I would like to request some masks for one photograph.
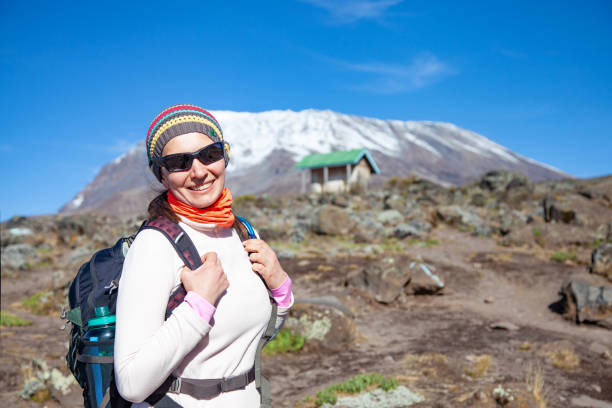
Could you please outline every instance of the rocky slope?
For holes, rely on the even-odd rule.
[[[307,338],[300,352],[264,356],[264,367],[272,379],[274,406],[310,408],[318,406],[316,394],[328,386],[362,373],[379,373],[395,379],[400,386],[393,392],[360,393],[355,400],[342,399],[342,406],[357,407],[369,400],[369,407],[463,407],[565,407],[608,406],[612,403],[612,342],[608,325],[612,310],[612,177],[532,183],[518,173],[492,172],[461,188],[447,188],[416,177],[390,179],[381,190],[351,195],[240,196],[235,199],[235,211],[249,219],[276,250],[283,266],[293,278],[296,303],[285,326]],[[2,224],[2,310],[32,323],[23,327],[3,325],[0,340],[0,389],[7,406],[38,407],[41,401],[50,408],[82,406],[80,392],[65,368],[67,333],[56,330],[62,323],[58,318],[70,280],[80,264],[96,250],[114,243],[118,236],[135,232],[143,219],[86,214],[15,218]],[[569,282],[582,282],[609,302],[596,311],[562,301],[559,291]]]
[[[305,110],[300,112],[284,111],[272,111],[257,113],[218,111],[214,113],[224,129],[224,135],[231,145],[232,161],[228,169],[228,184],[236,195],[270,193],[279,194],[298,193],[301,185],[301,175],[293,166],[304,156],[314,152],[321,153],[367,147],[379,165],[382,174],[374,178],[373,183],[379,186],[390,176],[404,177],[413,174],[443,185],[462,185],[489,170],[504,169],[520,171],[533,181],[552,179],[568,176],[560,171],[517,154],[476,133],[448,123],[384,120],[342,114],[330,111]],[[134,214],[143,210],[156,188],[161,187],[146,168],[143,142],[105,166],[90,184],[60,210],[65,213],[93,210],[109,214]]]

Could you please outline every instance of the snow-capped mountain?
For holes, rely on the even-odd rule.
[[[223,111],[212,112],[222,126],[224,137],[231,145],[231,160],[228,170],[228,183],[235,196],[252,193],[284,193],[297,192],[300,187],[300,172],[293,167],[306,154],[367,147],[378,164],[382,174],[373,181],[378,184],[390,176],[405,177],[412,173],[441,184],[463,184],[492,169],[506,169],[520,171],[535,181],[569,176],[556,169],[519,155],[481,135],[448,123],[421,121],[384,120],[343,114],[327,110],[323,111],[309,109],[299,112],[277,110],[258,113]],[[150,173],[146,165],[144,146],[143,142],[105,166],[90,184],[59,211],[66,212],[93,210],[114,213],[131,213],[144,211],[149,198],[162,188]]]

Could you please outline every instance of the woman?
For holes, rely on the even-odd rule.
[[[229,160],[229,147],[223,139],[221,128],[213,116],[201,108],[190,105],[178,105],[166,109],[155,118],[147,135],[146,146],[150,169],[167,190],[152,201],[149,207],[149,217],[154,218],[163,215],[179,224],[192,240],[202,258],[202,266],[192,271],[184,265],[167,239],[159,231],[143,230],[138,234],[126,257],[119,287],[115,347],[115,376],[118,390],[125,399],[134,402],[143,402],[171,375],[185,379],[205,380],[246,378],[247,386],[227,392],[191,395],[187,393],[167,393],[168,397],[183,407],[259,407],[260,395],[251,376],[258,342],[270,318],[271,310],[270,293],[278,307],[276,325],[279,329],[293,302],[290,279],[280,265],[275,253],[262,239],[250,239],[243,242],[232,228],[234,216],[231,210],[232,195],[225,185],[225,169]],[[182,283],[187,291],[185,301],[175,308],[168,319],[164,320],[168,297]],[[151,406],[146,402],[131,405],[141,407]]]

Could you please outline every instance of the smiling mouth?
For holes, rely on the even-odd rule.
[[[210,188],[212,185],[214,181],[210,181],[200,186],[190,188],[191,190],[196,191],[204,191]]]

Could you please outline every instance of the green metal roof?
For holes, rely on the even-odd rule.
[[[365,148],[360,149],[355,149],[347,151],[337,151],[325,154],[311,154],[305,157],[297,163],[295,167],[299,169],[308,169],[342,165],[349,164],[356,164],[365,156],[376,174],[381,173],[373,159]]]

